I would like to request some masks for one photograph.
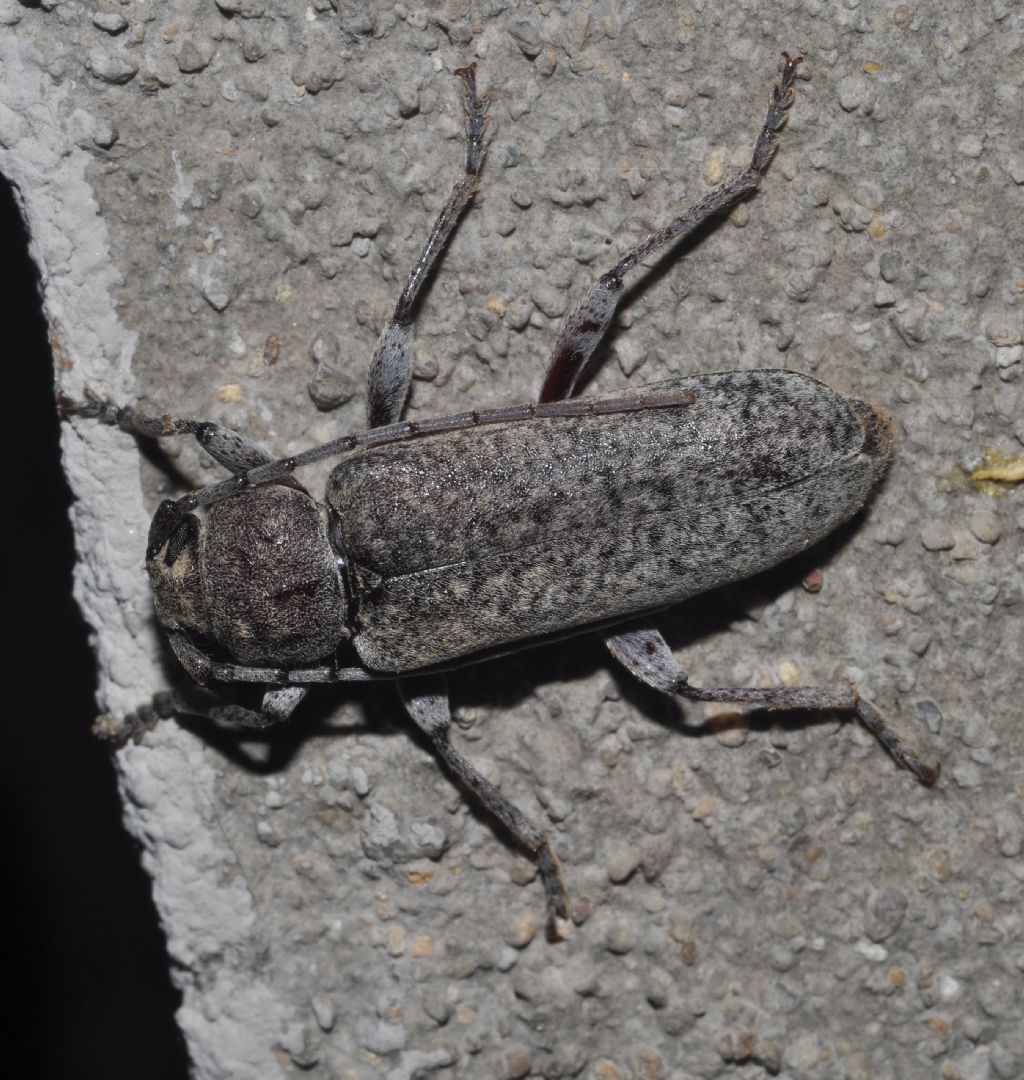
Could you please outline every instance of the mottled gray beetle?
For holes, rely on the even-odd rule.
[[[654,625],[614,626],[773,566],[815,543],[858,511],[886,467],[891,444],[888,420],[875,409],[791,370],[706,373],[588,399],[571,398],[575,383],[615,314],[626,274],[651,253],[752,192],[766,171],[790,106],[799,59],[785,55],[750,165],[624,256],[568,316],[557,337],[538,403],[401,423],[412,371],[412,305],[478,185],[487,101],[477,93],[474,67],[462,69],[467,117],[465,165],[377,344],[369,370],[368,430],[278,461],[235,433],[198,419],[144,416],[87,393],[84,403],[61,398],[64,412],[90,416],[146,436],[192,435],[233,477],[160,506],[151,525],[146,556],[157,615],[179,660],[196,682],[240,682],[266,685],[261,713],[226,704],[205,708],[203,714],[258,727],[286,719],[313,684],[393,679],[409,713],[443,761],[536,860],[546,889],[550,936],[568,910],[559,865],[546,834],[503,797],[449,742],[450,713],[443,671],[546,639],[596,629],[617,661],[657,690],[699,700],[748,703],[765,709],[848,710],[925,784],[938,775],[905,746],[854,688],[703,689],[692,686]],[[338,456],[323,503],[315,501],[292,475],[300,466]],[[160,699],[160,712],[194,710],[173,694]]]

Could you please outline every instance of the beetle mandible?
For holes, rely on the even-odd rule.
[[[254,683],[266,686],[260,713],[227,704],[206,707],[202,714],[259,728],[288,718],[312,684],[394,679],[408,712],[449,770],[536,860],[546,893],[549,936],[555,937],[568,909],[561,870],[546,833],[506,799],[451,745],[446,670],[559,636],[597,630],[612,656],[641,681],[663,692],[703,701],[747,703],[767,710],[808,709],[851,712],[902,766],[930,785],[939,773],[909,749],[854,687],[700,688],[693,686],[647,615],[768,568],[814,544],[858,511],[886,468],[891,446],[889,422],[874,406],[844,397],[815,379],[789,370],[729,371],[685,377],[593,398],[573,398],[575,385],[615,314],[627,273],[653,252],[754,192],[770,163],[790,105],[800,58],[785,54],[750,164],[622,257],[568,315],[558,333],[537,403],[401,422],[413,372],[413,305],[480,180],[488,99],[477,91],[474,65],[462,69],[467,136],[464,168],[440,214],[373,353],[369,372],[367,429],[280,461],[219,424],[187,418],[146,416],[86,392],[82,402],[60,396],[61,408],[147,436],[192,435],[233,477],[159,506],[150,527],[146,557],[157,616],[178,659],[196,682]],[[299,467],[338,456],[323,502],[315,501],[293,475]],[[158,712],[196,711],[174,695],[157,696]]]

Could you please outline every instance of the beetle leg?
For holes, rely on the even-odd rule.
[[[430,740],[437,756],[462,785],[472,791],[479,801],[535,860],[544,886],[547,898],[547,937],[553,941],[561,937],[559,923],[567,917],[567,897],[559,861],[549,842],[548,835],[502,795],[449,741],[451,719],[446,682],[443,676],[427,676],[397,681],[399,692],[409,715]]]
[[[614,315],[624,289],[623,278],[627,272],[667,243],[691,231],[709,218],[732,206],[756,189],[775,151],[780,133],[785,124],[787,111],[793,100],[793,83],[802,57],[792,58],[784,52],[780,78],[773,88],[768,110],[749,165],[746,169],[722,182],[693,206],[631,250],[608,272],[604,274],[565,319],[558,333],[539,398],[542,403],[571,396],[580,374],[603,337]]]
[[[677,662],[660,632],[652,627],[605,635],[605,643],[611,655],[636,677],[654,689],[696,700],[745,704],[768,710],[800,709],[851,712],[862,726],[872,733],[897,763],[911,772],[925,785],[935,784],[940,767],[928,765],[900,739],[873,705],[866,701],[852,685],[832,688],[820,687],[743,688],[698,688],[690,685],[687,674]]]
[[[606,646],[613,657],[627,669],[635,678],[649,686],[662,692],[672,694],[681,680],[685,682],[687,675],[683,668],[677,663],[662,634],[654,628],[644,628],[621,632],[608,632],[603,635]]]
[[[211,422],[193,418],[165,415],[157,417],[141,413],[128,406],[121,406],[102,398],[87,388],[84,392],[84,401],[77,401],[67,397],[62,393],[58,395],[58,406],[63,415],[79,415],[94,419],[132,434],[155,438],[190,435],[220,464],[235,474],[274,461],[273,456],[251,443],[236,432]]]
[[[267,689],[262,698],[260,712],[231,702],[225,702],[211,694],[205,695],[212,700],[200,702],[193,696],[174,694],[174,707],[177,714],[202,717],[216,721],[250,728],[261,729],[286,721],[308,693],[308,688],[300,686]]]
[[[466,152],[463,174],[456,182],[437,219],[401,294],[392,317],[379,338],[370,364],[367,404],[368,425],[372,428],[393,423],[400,419],[408,395],[413,364],[412,310],[428,276],[447,243],[461,215],[477,190],[483,154],[483,137],[486,126],[487,97],[478,94],[475,78],[476,65],[455,71],[464,81],[464,102],[466,114]]]
[[[261,704],[260,717],[260,723],[256,726],[265,726],[286,721],[309,692],[307,686],[290,686],[282,688],[268,689],[264,692]]]
[[[231,702],[224,702],[215,695],[204,691],[202,701],[194,694],[184,694],[179,691],[162,691],[153,695],[151,704],[145,704],[119,720],[104,713],[93,725],[93,733],[120,748],[132,741],[138,741],[161,720],[183,715],[200,717],[219,722],[260,729],[287,720],[308,692],[306,687],[292,687],[268,689],[264,694],[259,712]]]
[[[263,667],[214,660],[190,641],[184,633],[170,631],[167,638],[176,658],[196,683],[203,687],[210,681],[256,684],[264,684],[270,687],[292,688],[317,684],[332,684],[344,682],[381,680],[392,676],[378,674],[360,666],[340,667],[333,664],[324,664],[303,668]]]

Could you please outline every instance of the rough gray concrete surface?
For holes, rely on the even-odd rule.
[[[1009,1080],[1024,1075],[1023,488],[969,477],[984,462],[1019,472],[1024,451],[1024,120],[1024,13],[1010,0],[932,3],[458,2],[436,5],[267,0],[0,3],[0,173],[18,189],[43,279],[60,385],[222,421],[284,454],[363,425],[363,377],[374,341],[459,166],[463,120],[454,68],[476,59],[493,102],[483,186],[421,308],[411,417],[530,399],[563,312],[617,255],[747,160],[782,48],[806,52],[805,74],[779,154],[759,194],[652,272],[638,275],[590,387],[605,390],[702,370],[780,365],[809,372],[892,413],[899,439],[891,475],[867,512],[830,545],[797,564],[684,609],[665,623],[677,655],[699,684],[857,682],[944,772],[936,789],[922,789],[857,728],[830,717],[737,718],[636,689],[587,638],[453,677],[459,746],[550,832],[564,863],[576,924],[561,945],[542,938],[543,893],[530,864],[496,837],[413,740],[390,689],[320,692],[283,732],[244,742],[169,722],[118,755],[127,826],[141,841],[184,1000],[179,1019],[199,1078],[569,1077]],[[95,631],[103,709],[124,713],[179,675],[159,643],[142,568],[146,520],[160,498],[216,475],[191,441],[167,448],[177,472],[142,459],[128,436],[77,420],[63,429],[80,555],[76,593]],[[820,593],[800,587],[812,569],[824,574]]]

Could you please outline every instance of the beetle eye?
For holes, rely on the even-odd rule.
[[[164,500],[155,514],[149,531],[146,555],[147,561],[155,557],[166,542],[167,548],[164,559],[166,566],[171,567],[182,553],[198,536],[199,520],[194,514],[182,514],[172,500]]]
[[[198,520],[195,516],[190,514],[179,523],[172,533],[168,541],[164,562],[166,566],[171,567],[185,549],[191,545],[198,535]]]

